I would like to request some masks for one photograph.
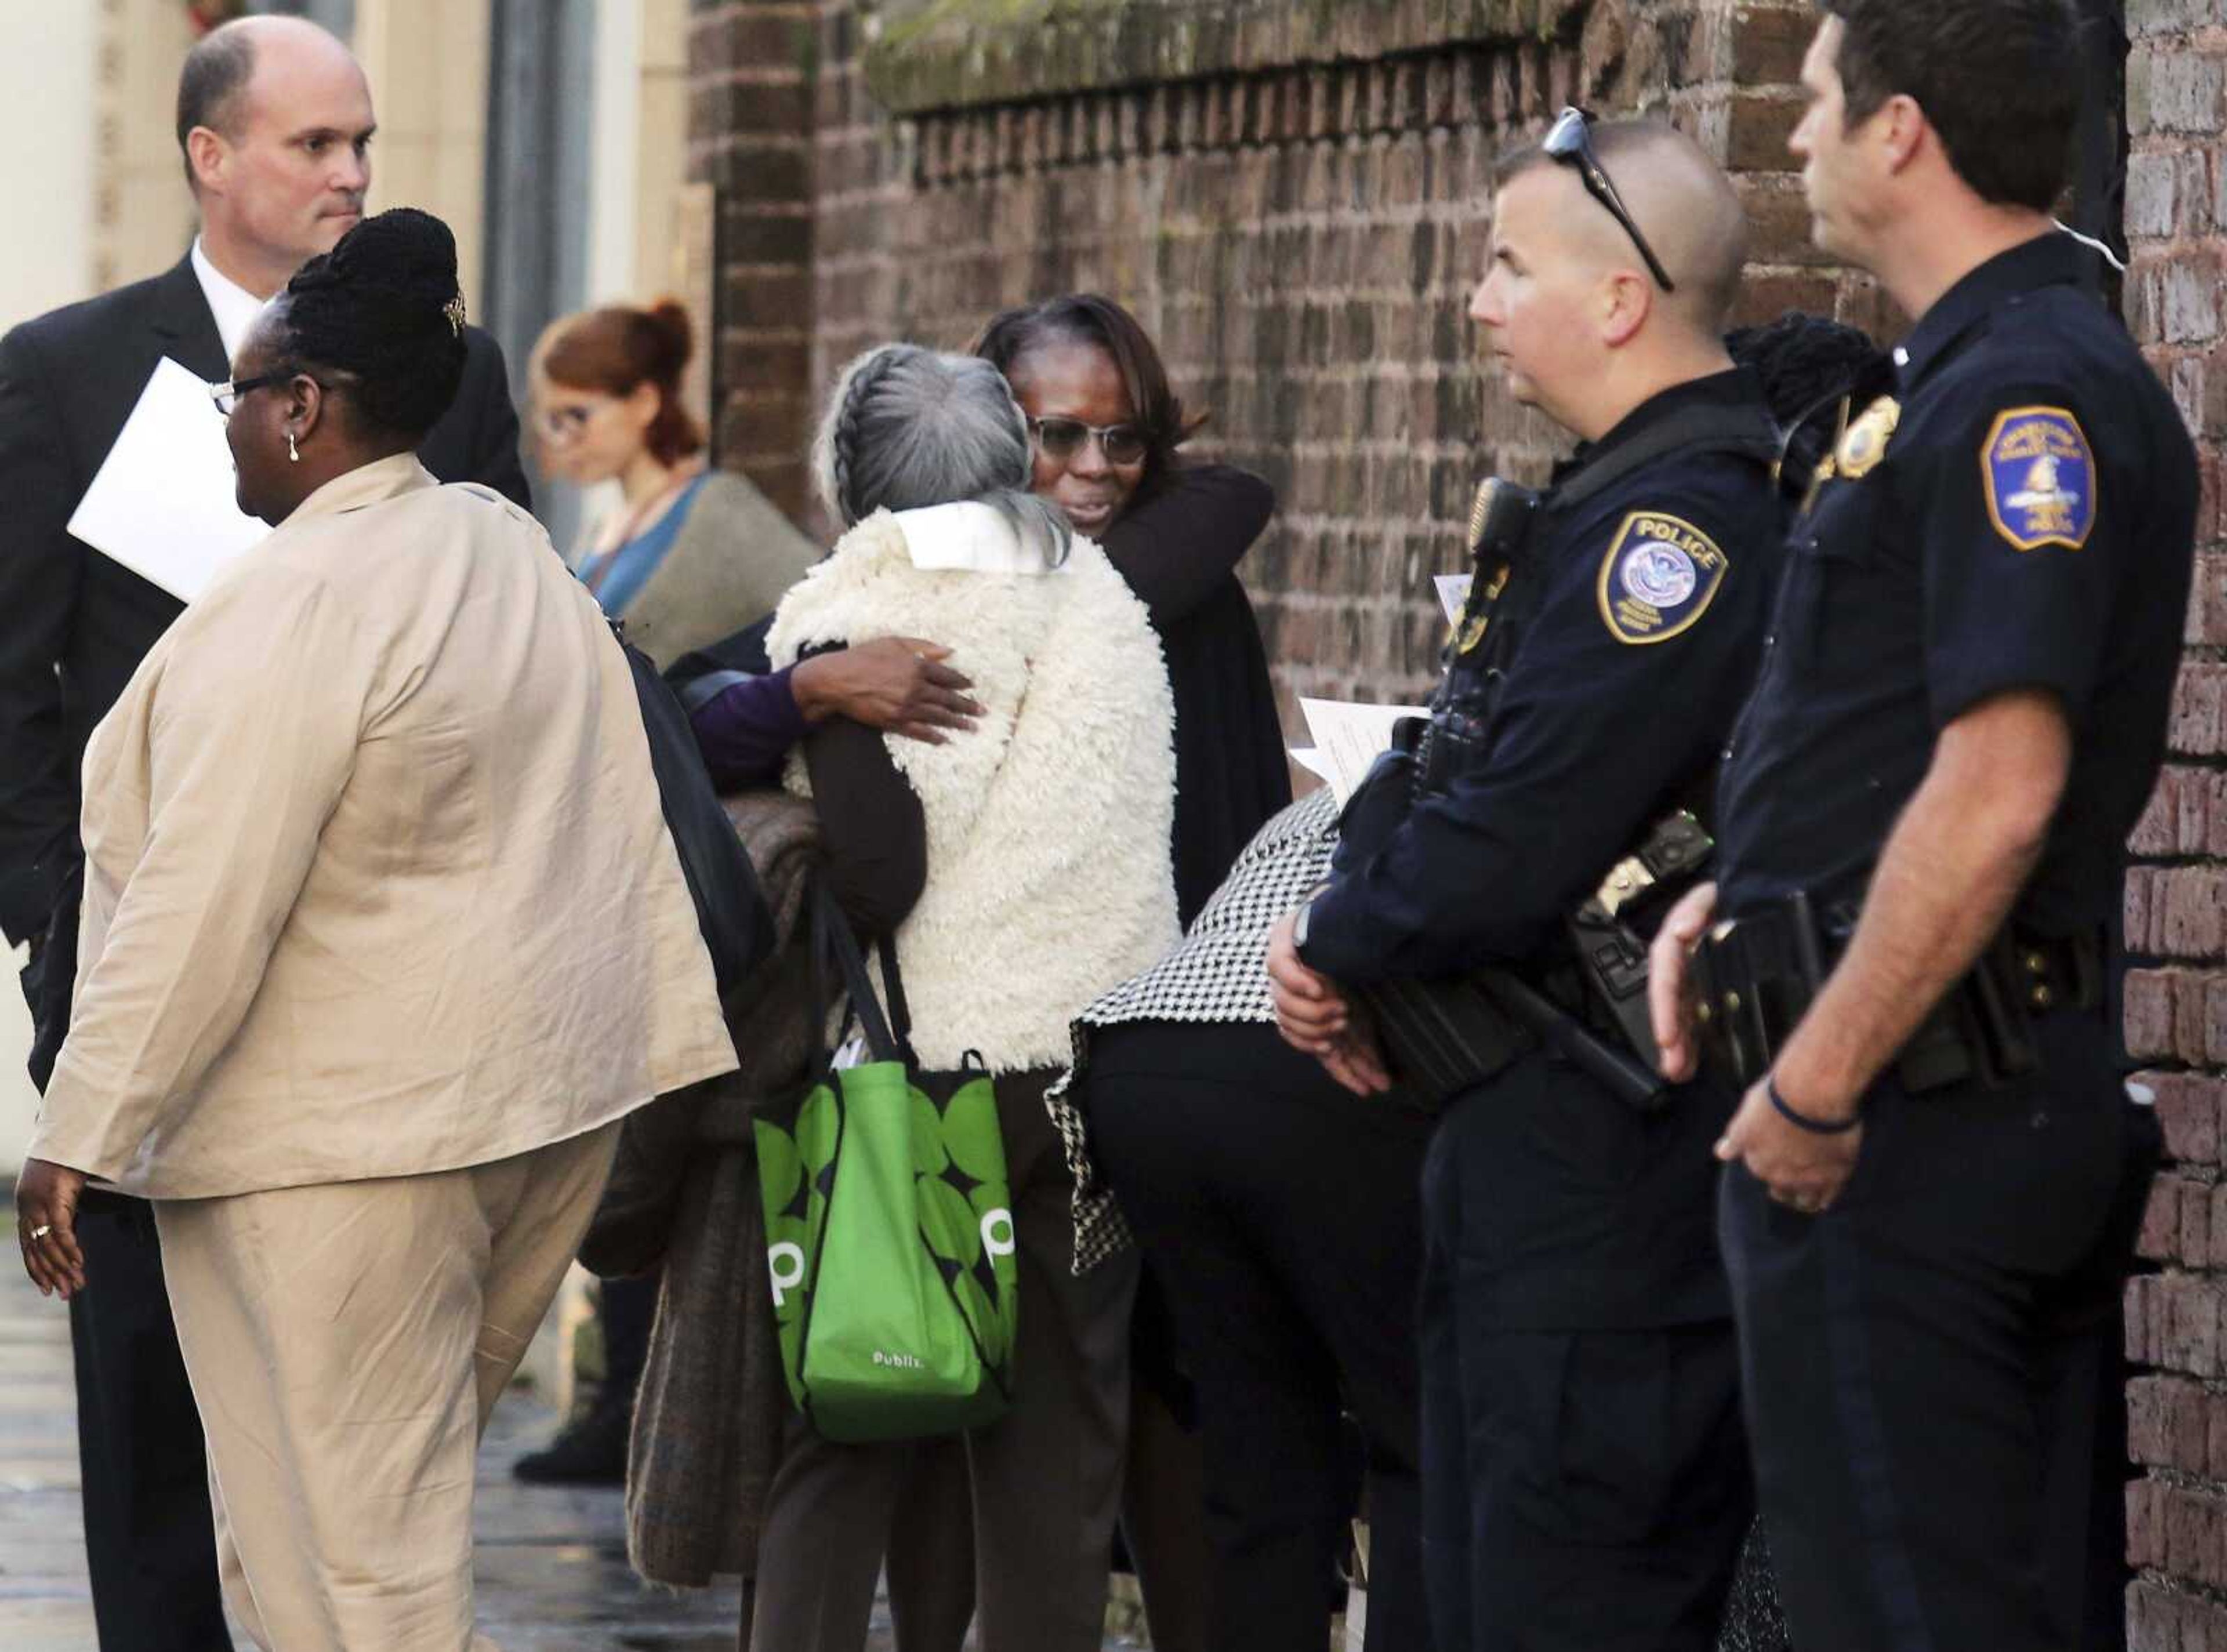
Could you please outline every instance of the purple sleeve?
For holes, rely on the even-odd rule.
[[[699,702],[690,697],[692,729],[717,789],[723,794],[774,783],[778,779],[783,759],[806,732],[806,722],[791,690],[791,667],[769,675],[722,673],[731,678]]]

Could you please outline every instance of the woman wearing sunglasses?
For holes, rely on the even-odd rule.
[[[1078,531],[1097,541],[1150,612],[1165,653],[1177,714],[1177,798],[1173,840],[1179,912],[1187,925],[1259,826],[1291,800],[1289,770],[1259,628],[1235,570],[1267,526],[1277,501],[1267,482],[1235,467],[1182,460],[1177,450],[1206,421],[1186,414],[1152,338],[1124,307],[1099,295],[1069,295],[1005,312],[990,322],[975,351],[1001,369],[1031,423],[1035,491],[1058,506]]]
[[[1178,914],[1187,926],[1257,829],[1291,800],[1289,772],[1260,631],[1236,569],[1273,513],[1275,494],[1260,478],[1230,466],[1184,461],[1177,450],[1205,420],[1186,416],[1152,340],[1129,310],[1104,296],[1067,295],[1006,311],[992,320],[974,348],[1004,373],[1030,424],[1035,492],[1057,506],[1077,531],[1096,541],[1147,609],[1163,647],[1176,713],[1177,788],[1171,842]],[[1144,1591],[1153,1642],[1163,1652],[1203,1652],[1209,1647],[1203,1484],[1189,1385],[1179,1368],[1163,1298],[1147,1273],[1140,1285],[1133,1333],[1130,1432],[1121,1523],[1125,1547]],[[893,1604],[904,1652],[956,1652],[971,1605],[965,1521],[938,1516],[926,1494],[893,1533],[890,1564]],[[1078,1252],[1088,1264],[1107,1238],[1102,1208],[1079,1211]]]

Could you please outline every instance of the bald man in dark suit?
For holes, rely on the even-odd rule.
[[[328,250],[361,214],[374,122],[367,85],[352,54],[330,34],[297,19],[258,16],[216,29],[190,53],[181,77],[177,132],[203,226],[188,254],[166,273],[18,325],[0,341],[0,932],[32,952],[23,981],[37,1030],[31,1069],[41,1088],[67,1027],[76,947],[80,762],[87,737],[182,605],[177,597],[69,535],[66,526],[156,367],[166,355],[211,383],[230,378],[229,360],[260,309],[307,258]],[[111,1652],[212,1652],[231,1646],[222,1612],[201,1424],[177,1347],[152,1221],[144,1201],[88,1190],[77,1228],[99,1286],[71,1301],[88,1564],[101,1644]],[[421,461],[441,481],[477,480],[528,503],[504,360],[494,340],[473,328],[461,392],[420,449]]]

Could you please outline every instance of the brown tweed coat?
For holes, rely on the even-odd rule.
[[[733,1074],[660,1099],[627,1119],[610,1183],[581,1251],[584,1264],[607,1278],[662,1269],[656,1315],[633,1421],[626,1496],[629,1560],[644,1579],[672,1586],[705,1587],[716,1574],[753,1572],[763,1508],[780,1456],[782,1424],[788,1407],[770,1303],[751,1120],[756,1113],[789,1106],[812,1074],[825,1008],[807,958],[809,893],[820,854],[817,820],[810,803],[769,791],[725,800],[775,916],[778,950],[726,1003],[740,1068]]]

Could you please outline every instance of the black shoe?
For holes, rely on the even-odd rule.
[[[546,1449],[517,1458],[512,1470],[515,1478],[529,1484],[619,1485],[624,1483],[631,1419],[625,1409],[597,1406],[560,1432]]]

